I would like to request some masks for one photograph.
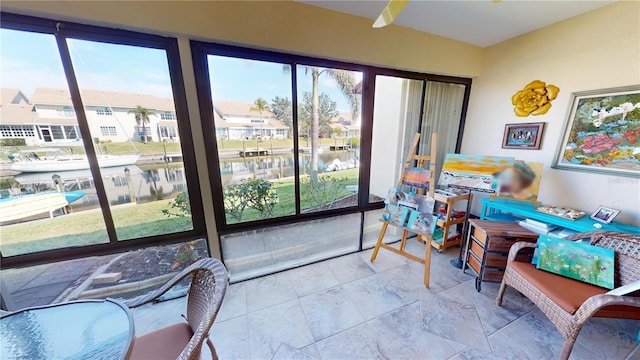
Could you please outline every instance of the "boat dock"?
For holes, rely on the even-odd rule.
[[[330,145],[329,148],[330,151],[346,151],[351,150],[351,145],[345,144],[341,145]]]
[[[243,149],[238,152],[239,156],[244,158],[249,157],[268,156],[269,154],[268,150],[264,149]]]

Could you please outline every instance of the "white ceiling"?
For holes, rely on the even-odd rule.
[[[616,1],[573,0],[563,1],[535,0],[531,1],[515,0],[504,0],[496,4],[490,0],[450,0],[446,1],[422,0],[409,0],[408,4],[394,22],[395,24],[461,41],[483,47],[490,46],[532,31],[615,2]],[[376,19],[388,1],[346,0],[297,0],[304,3],[328,9],[359,16]],[[372,29],[372,31],[384,31],[384,29]]]

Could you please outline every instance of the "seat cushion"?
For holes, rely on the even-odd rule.
[[[597,286],[585,283],[541,270],[536,269],[535,265],[525,262],[513,261],[509,263],[510,267],[525,278],[535,287],[548,297],[555,303],[570,314],[574,314],[581,305],[589,298],[595,295],[607,293],[608,290]]]
[[[170,359],[175,360],[184,349],[190,340],[193,334],[187,322],[185,322],[168,326],[136,338],[135,339],[132,352],[130,359],[136,359],[145,360],[150,359],[159,360]]]

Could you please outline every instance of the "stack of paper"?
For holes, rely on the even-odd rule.
[[[526,220],[519,221],[519,225],[537,234],[546,235],[550,232],[558,228],[558,226],[538,221],[530,219],[524,219]]]

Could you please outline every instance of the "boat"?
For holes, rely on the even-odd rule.
[[[58,149],[51,151],[47,151],[47,149],[38,149],[34,150],[24,150],[20,153],[29,153],[26,155],[18,156],[18,160],[14,161],[10,170],[26,173],[46,172],[67,171],[80,170],[89,169],[89,163],[86,155],[75,155],[66,153]],[[97,155],[99,166],[103,168],[131,165],[139,159],[139,155],[135,154],[131,155]],[[45,152],[45,155],[39,156],[36,152]]]
[[[0,199],[0,223],[10,222],[46,213],[48,213],[50,218],[53,218],[54,212],[67,206],[71,203],[78,200],[84,196],[84,192],[75,191],[73,192],[48,192],[5,197]]]
[[[75,182],[81,180],[93,179],[90,169],[85,169],[83,170],[61,171],[30,173],[24,173],[13,176],[15,180],[22,185],[43,184],[50,184],[54,176],[58,175],[65,185],[70,182]],[[132,175],[138,175],[144,172],[140,168],[135,165],[124,166],[104,168],[100,168],[100,173],[103,179],[119,176],[124,176],[127,170]],[[64,190],[68,190],[65,186]]]

